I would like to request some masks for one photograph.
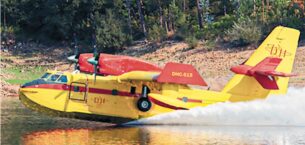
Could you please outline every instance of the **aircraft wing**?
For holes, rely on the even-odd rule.
[[[167,63],[163,70],[161,72],[143,71],[134,71],[128,72],[123,74],[118,77],[118,81],[138,80],[143,81],[155,81],[161,83],[168,83],[179,84],[194,85],[207,86],[206,82],[203,79],[200,75],[192,65],[186,64],[175,63],[169,62],[171,63]]]
[[[256,71],[257,74],[268,76],[269,75],[274,76],[285,77],[289,77],[298,76],[296,74],[288,73],[279,72],[275,71]]]
[[[159,76],[160,72],[155,72],[139,71],[130,71],[132,72],[128,72],[123,74],[119,76],[118,75],[118,80],[119,82],[124,81],[136,80],[139,81],[152,81],[157,80],[155,79]]]

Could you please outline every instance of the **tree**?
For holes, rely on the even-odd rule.
[[[131,20],[131,11],[130,0],[124,0],[126,1],[126,5],[128,13],[128,26],[130,33],[131,37],[133,33],[132,31]]]
[[[144,18],[144,16],[142,12],[142,0],[136,0],[137,5],[138,9],[138,13],[139,13],[140,20],[142,31],[145,37],[146,38],[147,38],[147,34]]]
[[[198,22],[199,28],[202,29],[203,28],[202,19],[202,12],[201,1],[200,0],[196,0],[197,8]]]
[[[299,29],[302,35],[305,30],[305,10],[303,1],[271,0],[200,0],[193,1],[189,0],[89,0],[54,0],[50,1],[36,0],[1,0],[1,7],[2,12],[1,19],[1,33],[6,25],[18,40],[41,40],[41,42],[58,41],[56,42],[71,41],[73,33],[77,33],[80,40],[83,44],[88,44],[92,34],[96,31],[99,46],[113,51],[129,44],[131,40],[141,40],[144,38],[150,41],[161,41],[167,39],[173,39],[187,41],[193,44],[200,39],[205,39],[211,41],[222,39],[226,31],[237,28],[234,23],[239,24],[246,28],[251,26],[251,24],[243,23],[244,19],[249,19],[263,29],[262,32],[268,33],[275,25],[282,25]],[[234,32],[241,32],[238,29]],[[242,32],[252,32],[247,30]],[[2,33],[2,37],[6,33]]]

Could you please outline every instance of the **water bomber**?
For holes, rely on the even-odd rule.
[[[209,105],[224,102],[240,102],[266,98],[271,95],[279,95],[286,94],[288,86],[289,78],[295,76],[292,70],[300,33],[299,31],[288,27],[279,26],[274,29],[262,43],[245,62],[237,66],[232,66],[231,71],[235,73],[233,77],[220,92],[203,89],[196,89],[190,85],[208,86],[204,80],[192,65],[170,62],[166,63],[164,67],[160,67],[142,60],[126,56],[114,55],[98,53],[94,44],[94,53],[79,53],[77,44],[75,54],[67,59],[75,63],[75,71],[71,72],[47,71],[42,77],[22,85],[19,90],[19,97],[22,103],[27,107],[31,109],[48,115],[98,121],[119,124],[137,120],[177,110],[188,110],[197,107],[205,107]]]

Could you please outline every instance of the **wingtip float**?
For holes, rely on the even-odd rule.
[[[193,89],[187,85],[198,85],[205,86],[207,85],[193,66],[185,64],[173,63],[167,63],[164,68],[127,56],[120,56],[105,54],[76,54],[73,59],[79,72],[77,73],[49,71],[41,78],[25,84],[20,88],[19,93],[20,99],[23,104],[29,108],[44,113],[59,116],[106,122],[119,124],[168,112],[176,110],[187,110],[196,107],[203,107],[220,102],[230,101],[234,102],[265,98],[272,94],[285,94],[287,90],[289,77],[294,76],[291,72],[292,70],[300,32],[294,29],[278,26],[269,35],[266,39],[244,64],[231,68],[232,71],[236,73],[221,92],[207,90]],[[93,57],[97,63],[92,65],[88,60]]]

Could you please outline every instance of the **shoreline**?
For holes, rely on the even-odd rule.
[[[234,74],[230,70],[231,67],[239,64],[246,60],[252,53],[255,50],[253,46],[249,46],[245,48],[240,48],[231,50],[219,49],[219,48],[213,51],[209,51],[203,45],[193,49],[189,49],[187,43],[179,42],[169,43],[167,42],[157,47],[153,47],[141,44],[132,46],[127,48],[121,52],[117,53],[117,55],[126,55],[138,58],[158,65],[162,67],[167,62],[171,62],[184,63],[193,65],[209,85],[212,91],[220,91]],[[35,51],[21,52],[23,53],[18,52],[17,55],[9,52],[2,52],[1,55],[1,91],[1,97],[17,97],[18,95],[19,84],[10,84],[4,81],[10,78],[15,78],[15,76],[4,71],[4,69],[23,66],[24,70],[20,70],[20,74],[29,71],[33,68],[42,66],[46,69],[56,69],[62,71],[72,71],[74,66],[69,63],[65,58],[70,54],[73,53],[71,49],[67,47],[50,47],[43,51],[32,53]],[[301,42],[296,55],[293,72],[299,75],[290,79],[290,87],[305,87],[305,44]],[[33,48],[30,50],[40,50],[37,44],[37,48]],[[44,48],[44,46],[39,46]]]

